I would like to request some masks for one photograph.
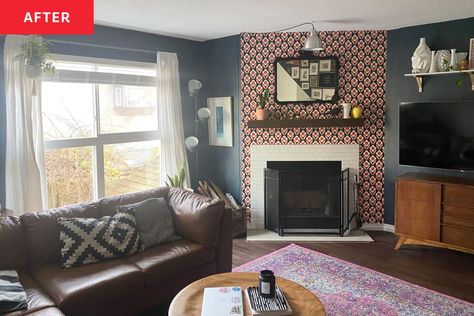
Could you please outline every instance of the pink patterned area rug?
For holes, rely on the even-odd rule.
[[[265,269],[273,270],[276,275],[296,282],[307,288],[317,295],[324,305],[328,315],[333,316],[381,315],[385,316],[400,315],[410,316],[421,315],[474,316],[474,304],[439,293],[431,290],[367,268],[342,260],[299,246],[292,244],[272,253],[233,269],[238,272],[258,272]]]

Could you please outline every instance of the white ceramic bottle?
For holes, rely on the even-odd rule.
[[[435,59],[436,51],[431,51],[431,58],[429,71],[430,73],[434,73],[437,72],[436,62]]]
[[[456,54],[456,49],[451,49],[451,53],[450,66],[450,70],[453,71],[458,70]]]

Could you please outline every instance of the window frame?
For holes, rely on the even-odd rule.
[[[92,157],[93,161],[92,167],[93,181],[93,197],[96,200],[105,196],[105,179],[104,156],[104,146],[106,145],[158,140],[161,141],[158,129],[158,109],[156,117],[156,130],[148,131],[109,133],[100,133],[100,111],[99,88],[100,83],[90,83],[93,85],[94,113],[94,130],[95,136],[80,138],[67,139],[47,140],[43,138],[44,150],[48,150],[91,146],[93,149]],[[126,66],[156,69],[156,64],[130,61],[83,57],[68,55],[56,55],[51,55],[52,60],[70,61],[87,63],[106,64],[112,66]],[[54,82],[67,82],[58,80],[47,80]],[[150,85],[136,85],[139,86],[152,86]],[[114,84],[112,83],[103,83],[106,84]],[[75,82],[79,84],[82,82]]]

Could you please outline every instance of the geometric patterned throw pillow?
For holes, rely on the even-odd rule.
[[[125,256],[130,254],[134,254],[141,250],[141,243],[136,225],[136,220],[132,212],[120,213],[113,216],[106,216],[100,219],[90,218],[58,218],[58,224],[60,235],[61,248],[60,265],[66,268],[98,262],[106,259]]]
[[[137,222],[137,226],[144,249],[157,244],[176,240],[181,238],[175,232],[175,231],[172,217],[165,199],[161,198],[151,198],[140,202],[132,204],[119,206],[117,208],[118,212],[125,212],[133,210]]]
[[[25,291],[23,287],[19,281],[18,273],[15,271],[3,270],[5,271],[0,271],[0,314],[2,315],[5,313],[28,308],[27,300],[27,296]]]

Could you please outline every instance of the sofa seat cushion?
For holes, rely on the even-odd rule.
[[[145,281],[145,287],[152,286],[158,282],[187,272],[214,260],[215,258],[215,252],[214,248],[207,248],[183,239],[151,247],[140,253],[126,258],[128,262],[132,263],[141,269],[144,275]]]
[[[28,315],[37,311],[50,307],[56,306],[52,300],[39,285],[29,274],[25,273],[20,273],[19,276],[20,282],[25,290],[26,292],[28,309],[22,310],[4,314],[10,316],[17,316]]]
[[[84,308],[83,304],[86,304],[88,309],[92,309],[106,301],[116,298],[125,296],[126,294],[143,288],[144,282],[141,272],[135,265],[128,264],[124,259],[114,259],[106,261],[63,270],[58,264],[53,264],[35,268],[31,272],[36,281],[42,286],[59,308],[66,314],[73,311],[80,311]]]

